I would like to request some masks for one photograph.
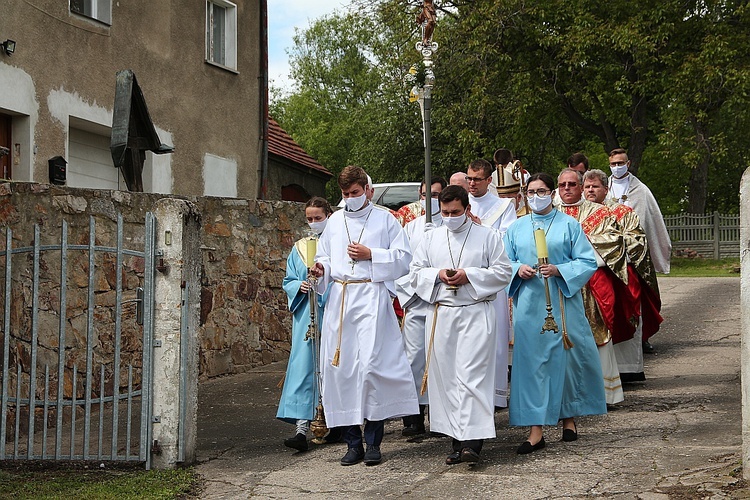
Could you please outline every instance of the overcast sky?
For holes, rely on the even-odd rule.
[[[268,0],[268,42],[269,48],[268,60],[270,85],[290,89],[288,57],[286,50],[293,46],[293,37],[295,27],[303,30],[309,27],[311,21],[342,7],[347,3],[340,0]]]

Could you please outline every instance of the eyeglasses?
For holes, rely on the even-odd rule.
[[[563,188],[573,188],[579,185],[578,184],[577,182],[560,182],[558,185],[558,187]]]
[[[466,176],[465,178],[467,182],[471,183],[472,182],[479,182],[484,181],[490,178],[492,176],[484,177],[485,178],[477,177],[472,177]]]
[[[610,165],[611,167],[615,167],[624,166],[627,164],[627,161],[621,161],[617,162],[611,162]]]
[[[551,193],[552,191],[548,189],[539,189],[535,190],[527,190],[526,193],[529,196],[545,196]]]

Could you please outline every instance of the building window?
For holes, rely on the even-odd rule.
[[[237,8],[235,4],[222,0],[208,0],[206,4],[206,61],[234,70],[237,70]]]
[[[108,25],[111,25],[111,0],[70,0],[70,11],[99,21]]]

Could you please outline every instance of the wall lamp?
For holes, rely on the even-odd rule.
[[[15,52],[16,44],[15,40],[8,39],[3,42],[0,46],[5,53],[10,56],[11,55]]]

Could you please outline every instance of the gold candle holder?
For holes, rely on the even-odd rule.
[[[544,334],[547,331],[558,332],[558,327],[552,314],[551,296],[549,287],[548,278],[544,277],[545,292],[546,298],[546,308],[547,314],[540,334]],[[548,264],[548,249],[547,249],[545,233],[543,229],[540,228],[533,231],[536,245],[539,266]]]

